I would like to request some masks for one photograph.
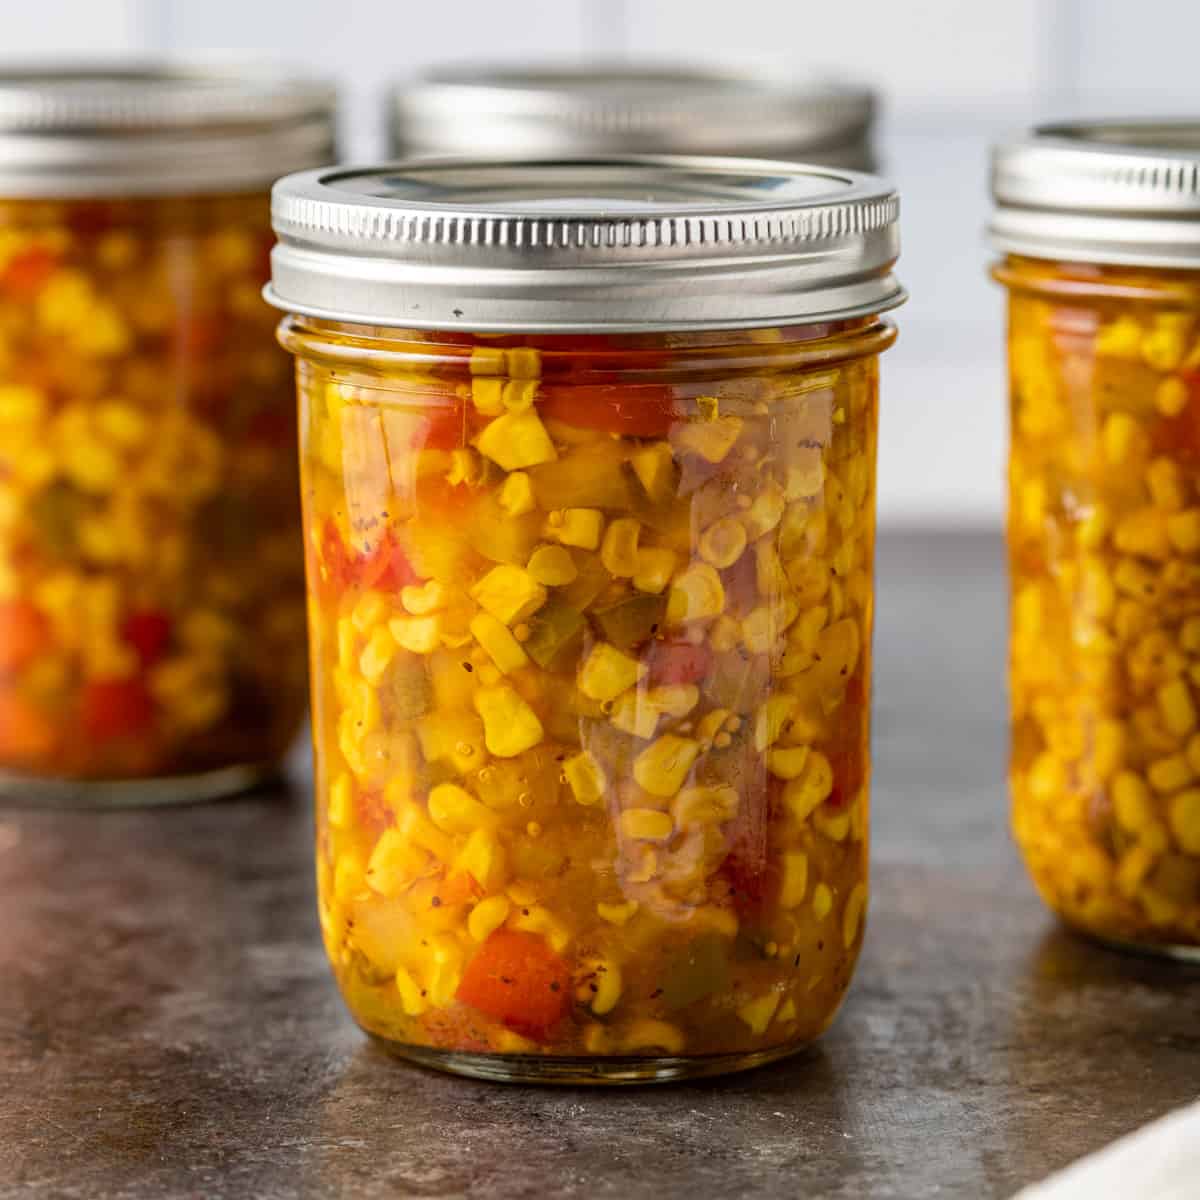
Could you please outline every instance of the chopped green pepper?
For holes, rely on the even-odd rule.
[[[399,650],[390,663],[380,686],[380,701],[382,709],[391,719],[413,719],[426,713],[430,709],[431,690],[423,659],[420,655]]]
[[[566,654],[573,655],[584,628],[584,619],[578,611],[556,597],[552,597],[529,621],[530,634],[523,644],[524,650],[534,662],[544,669],[552,669],[553,664]]]
[[[726,940],[715,934],[705,934],[694,939],[681,949],[668,957],[663,967],[662,1002],[668,1011],[678,1010],[716,993],[726,990],[731,985]]]
[[[625,597],[610,605],[594,610],[593,615],[606,640],[623,650],[628,650],[649,640],[663,625],[666,608],[666,595],[635,593]]]
[[[633,506],[632,485],[622,469],[627,454],[616,441],[606,440],[580,446],[550,462],[531,468],[529,473],[539,506],[546,511],[574,507],[628,510]]]

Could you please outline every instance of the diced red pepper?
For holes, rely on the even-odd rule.
[[[31,247],[17,253],[9,260],[0,276],[0,289],[20,297],[29,297],[38,291],[54,272],[58,264],[58,256],[52,251],[43,247]]]
[[[411,565],[394,532],[388,529],[369,553],[360,557],[355,567],[356,580],[363,588],[394,592],[405,586],[417,582],[419,578]]]
[[[644,661],[648,668],[647,682],[649,686],[698,683],[708,675],[712,666],[712,652],[705,644],[697,645],[681,640],[653,641],[645,651]]]
[[[100,742],[135,736],[145,731],[151,723],[154,715],[154,703],[144,683],[139,679],[120,679],[94,680],[84,687],[81,702],[81,720],[85,735]]]
[[[1154,452],[1168,454],[1181,461],[1194,464],[1200,461],[1200,372],[1188,372],[1182,376],[1188,388],[1189,398],[1186,406],[1178,416],[1162,418],[1152,425],[1151,440]]]
[[[33,661],[49,646],[51,635],[49,623],[42,613],[28,601],[20,599],[0,602],[0,673],[9,673],[21,670]]]
[[[477,901],[483,895],[483,890],[468,872],[459,871],[448,874],[436,888],[436,895],[441,905],[459,906]]]
[[[353,575],[352,560],[343,541],[337,525],[333,518],[327,518],[322,528],[320,544],[320,575],[332,590],[339,593],[348,587]]]
[[[664,437],[684,414],[677,402],[672,387],[665,385],[626,386],[588,385],[544,385],[538,390],[537,401],[540,416],[569,425],[633,437]]]
[[[528,934],[501,929],[491,935],[467,965],[456,995],[458,1000],[494,1019],[518,1033],[537,1041],[544,1041],[567,1012],[570,1002],[570,973],[566,962],[539,938]]]
[[[385,803],[382,791],[367,789],[355,792],[354,806],[358,824],[363,828],[377,835],[394,822],[394,811]]]
[[[171,639],[171,620],[165,613],[155,610],[141,610],[130,613],[123,623],[121,630],[122,639],[136,651],[144,668],[149,667],[160,661],[166,651]]]
[[[385,420],[385,428],[391,452],[395,453],[406,447],[413,450],[425,449],[450,450],[463,446],[466,441],[466,410],[463,401],[455,399],[448,404],[445,396],[429,397],[424,406],[414,411],[388,411]],[[413,402],[421,402],[418,396]]]

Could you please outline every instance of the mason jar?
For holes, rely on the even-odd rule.
[[[438,67],[392,88],[388,102],[391,150],[394,155],[602,155],[633,153],[713,154],[787,159],[869,171],[875,169],[872,132],[878,97],[864,86],[814,75],[783,79],[710,67],[614,64],[583,66],[507,66],[488,63]]]
[[[817,1037],[835,1016],[860,949],[867,898],[867,805],[878,356],[895,335],[880,313],[898,304],[896,194],[873,177],[765,161],[637,157],[626,159],[432,162],[302,173],[275,186],[272,301],[287,311],[280,338],[297,357],[309,594],[320,921],[338,983],[357,1022],[401,1056],[453,1071],[501,1079],[609,1081],[659,1079],[734,1070],[782,1056]]]
[[[306,702],[303,571],[293,401],[288,360],[272,339],[273,315],[259,293],[270,266],[269,184],[280,174],[331,159],[333,98],[323,83],[262,71],[163,66],[132,69],[4,69],[0,74],[0,795],[39,802],[156,803],[240,790],[278,762],[302,723]]]
[[[1200,126],[1192,121],[1051,125],[994,152],[992,244],[1004,255],[993,271],[1009,292],[1009,357],[1012,416],[1008,529],[1012,595],[1011,680],[1013,827],[1028,868],[1044,900],[1067,922],[1102,939],[1183,957],[1200,958],[1200,325]]]

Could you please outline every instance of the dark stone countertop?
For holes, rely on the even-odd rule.
[[[342,1010],[324,961],[315,924],[306,790],[168,812],[0,814],[0,1197],[157,1197],[655,1197],[1002,1197],[1200,1092],[1200,972],[1098,949],[1063,932],[1038,905],[1005,833],[1004,590],[998,537],[892,535],[880,548],[873,895],[867,948],[851,996],[834,1029],[806,1056],[725,1080],[624,1090],[536,1089],[451,1079],[397,1063],[366,1043]]]

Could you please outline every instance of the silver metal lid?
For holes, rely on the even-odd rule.
[[[995,148],[992,160],[992,188],[996,207],[989,229],[992,244],[1002,252],[1059,260],[1179,268],[1200,268],[1200,122],[1189,120],[1132,120],[1047,125],[1036,128],[1028,138]]]
[[[333,168],[296,174],[275,184],[272,221],[279,240],[272,254],[273,279],[266,296],[278,307],[313,316],[365,324],[488,332],[697,330],[782,325],[876,313],[902,303],[904,292],[891,272],[898,253],[898,196],[884,181],[858,173],[761,160],[629,155],[621,158],[500,160],[432,159],[365,168]]]
[[[263,187],[285,173],[333,160],[335,92],[325,82],[279,70],[231,64],[223,65],[158,63],[111,66],[16,66],[0,68],[0,196],[37,197],[193,193]]]
[[[869,134],[875,110],[875,95],[865,88],[829,79],[773,80],[745,73],[690,67],[598,63],[578,67],[465,65],[439,68],[393,89],[390,100],[391,147],[394,154],[559,156],[631,153],[723,154],[803,160],[858,169],[872,168]]]

